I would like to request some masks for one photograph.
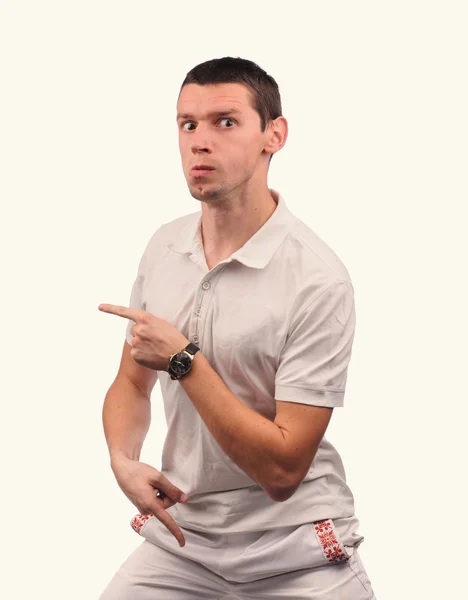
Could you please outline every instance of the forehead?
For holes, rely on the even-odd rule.
[[[185,85],[182,89],[177,104],[177,113],[188,113],[201,116],[206,112],[227,110],[232,108],[246,114],[253,110],[251,95],[247,87],[239,83],[225,83],[221,84],[211,84],[207,85],[189,84]]]

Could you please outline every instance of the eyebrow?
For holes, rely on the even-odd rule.
[[[235,108],[231,108],[226,110],[220,111],[214,111],[208,114],[208,117],[213,116],[221,117],[222,116],[227,116],[233,114],[242,114],[242,111],[239,110]],[[194,119],[194,116],[188,113],[178,113],[176,119],[177,122],[181,119]]]

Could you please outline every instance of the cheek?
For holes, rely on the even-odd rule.
[[[251,165],[256,163],[258,159],[259,154],[261,153],[261,149],[259,145],[258,139],[247,136],[240,143],[241,152],[240,153],[240,159],[244,165]]]
[[[180,137],[179,136],[178,145],[180,154],[182,158],[183,159],[188,156],[190,149],[190,147],[187,140]]]
[[[231,164],[237,168],[244,170],[256,162],[256,158],[258,153],[257,148],[248,138],[245,139],[237,140],[235,144],[232,148],[232,160]]]

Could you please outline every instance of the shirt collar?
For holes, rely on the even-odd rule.
[[[277,205],[275,210],[263,225],[241,248],[232,254],[230,258],[238,261],[248,267],[260,269],[267,265],[275,252],[283,241],[291,227],[294,217],[287,207],[283,197],[275,189],[269,189]],[[193,255],[203,252],[203,246],[200,228],[202,213],[199,211],[193,214],[193,218],[176,241],[167,245],[168,248],[177,253],[187,253]]]

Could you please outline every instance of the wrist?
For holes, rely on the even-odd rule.
[[[115,450],[110,452],[110,458],[111,468],[113,469],[122,463],[131,460],[138,460],[138,456],[133,456],[129,453],[122,450]]]
[[[170,357],[169,363],[169,367],[167,370],[173,380],[179,380],[187,376],[191,369],[193,361],[200,348],[190,341],[185,347]]]

